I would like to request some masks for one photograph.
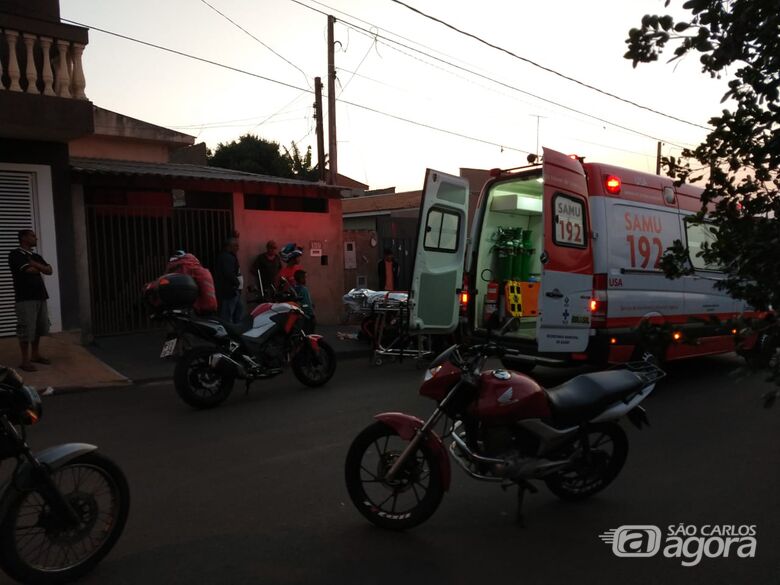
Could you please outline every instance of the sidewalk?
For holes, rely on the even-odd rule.
[[[56,392],[105,388],[172,379],[175,365],[173,361],[160,359],[159,355],[165,336],[162,330],[98,338],[88,347],[80,346],[78,333],[69,332],[58,333],[41,340],[41,353],[53,362],[50,366],[36,365],[38,371],[28,373],[17,369],[20,359],[17,337],[0,338],[0,364],[16,368],[27,384],[45,393],[50,387]],[[327,326],[317,326],[317,333],[323,336],[334,349],[339,360],[364,357],[368,358],[371,352],[370,346],[364,343],[339,339],[337,332],[356,333],[359,327],[351,325]]]
[[[42,338],[40,347],[42,355],[52,361],[51,366],[36,364],[37,372],[27,372],[17,369],[21,360],[17,337],[0,338],[0,364],[15,368],[23,378],[25,383],[45,393],[51,387],[55,392],[123,386],[131,384],[128,378],[97,358],[79,343],[78,333],[65,332]]]

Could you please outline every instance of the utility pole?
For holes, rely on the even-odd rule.
[[[662,142],[658,140],[657,145],[657,151],[656,170],[656,174],[659,175],[661,174],[661,156]]]
[[[317,156],[319,176],[320,181],[326,181],[325,168],[324,133],[323,122],[322,97],[322,83],[320,77],[315,77],[315,102],[314,106],[315,110],[317,144]]]
[[[335,48],[334,33],[335,17],[328,15],[328,30],[327,34],[328,52],[328,125],[329,150],[328,153],[330,174],[329,183],[336,184],[337,180],[338,167],[336,125],[336,107],[335,84],[336,74],[334,60],[334,46]]]

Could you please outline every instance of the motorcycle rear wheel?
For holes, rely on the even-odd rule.
[[[436,511],[443,497],[444,489],[437,458],[423,441],[390,483],[384,476],[407,445],[407,441],[402,440],[394,429],[381,422],[376,422],[365,429],[355,438],[348,452],[345,468],[345,476],[348,492],[353,503],[363,516],[376,525],[385,529],[402,530],[412,528],[424,522]]]
[[[37,490],[17,492],[10,501],[5,516],[0,524],[0,565],[7,574],[20,582],[45,585],[69,582],[89,572],[109,553],[122,533],[129,511],[129,491],[126,479],[120,468],[108,458],[98,453],[92,452],[76,458],[51,473],[52,480],[80,517],[79,526],[65,528]]]
[[[566,501],[581,501],[606,488],[617,476],[625,463],[628,452],[628,441],[624,430],[616,422],[589,424],[586,430],[589,447],[589,462],[583,458],[574,468],[553,475],[544,481],[553,494]],[[572,446],[577,449],[581,448],[581,438]]]
[[[306,340],[304,344],[292,359],[292,369],[295,376],[300,382],[309,387],[318,387],[324,385],[331,379],[335,372],[336,366],[336,358],[335,353],[331,346],[321,338],[318,342],[319,352],[315,353]]]
[[[176,364],[174,375],[174,383],[177,393],[183,401],[194,408],[201,409],[213,408],[226,400],[232,391],[234,379],[219,372],[209,366],[209,357],[216,352],[213,348],[199,347],[186,352]]]

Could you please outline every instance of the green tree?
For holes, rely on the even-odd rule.
[[[295,143],[291,143],[291,148],[281,147],[277,142],[266,140],[252,134],[245,134],[238,139],[227,143],[219,143],[213,153],[209,152],[208,157],[209,164],[213,166],[254,173],[286,178],[317,181],[318,169],[311,167],[312,157],[310,146],[303,156]]]
[[[702,199],[701,221],[705,212],[717,233],[717,240],[701,252],[705,260],[722,266],[727,278],[719,285],[733,296],[746,301],[758,309],[780,308],[780,176],[780,9],[779,0],[687,0],[681,7],[689,12],[684,20],[677,21],[670,15],[644,15],[640,27],[629,31],[626,56],[635,65],[655,61],[667,50],[672,50],[671,61],[696,54],[705,74],[719,78],[726,75],[730,80],[722,101],[727,106],[709,120],[713,130],[696,149],[683,152],[683,157],[695,159],[699,166],[709,171]],[[663,263],[668,275],[677,276],[690,271],[687,250],[678,242]],[[679,182],[703,177],[687,164],[668,158],[663,162]]]
[[[317,166],[312,167],[312,151],[311,146],[308,146],[305,154],[301,155],[299,148],[295,143],[291,143],[291,149],[284,148],[286,157],[290,163],[292,171],[295,177],[303,180],[316,181],[319,179],[319,170]]]
[[[682,7],[692,13],[688,21],[675,22],[672,16],[645,15],[640,27],[629,31],[627,57],[635,64],[657,60],[670,43],[675,43],[672,60],[682,58],[691,53],[698,54],[704,73],[718,78],[727,73],[733,77],[723,98],[732,104],[710,119],[713,129],[702,144],[692,151],[684,151],[682,156],[696,159],[709,173],[702,199],[704,206],[711,203],[708,215],[718,233],[717,241],[703,251],[704,260],[723,266],[727,277],[722,286],[734,296],[747,301],[756,308],[780,307],[780,201],[778,197],[780,158],[780,35],[780,6],[776,0],[688,0]],[[672,158],[663,161],[680,182],[700,177],[687,164],[681,165]]]

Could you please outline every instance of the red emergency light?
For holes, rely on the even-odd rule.
[[[606,176],[605,183],[606,191],[611,194],[619,194],[621,190],[622,181],[617,177],[612,175]]]

